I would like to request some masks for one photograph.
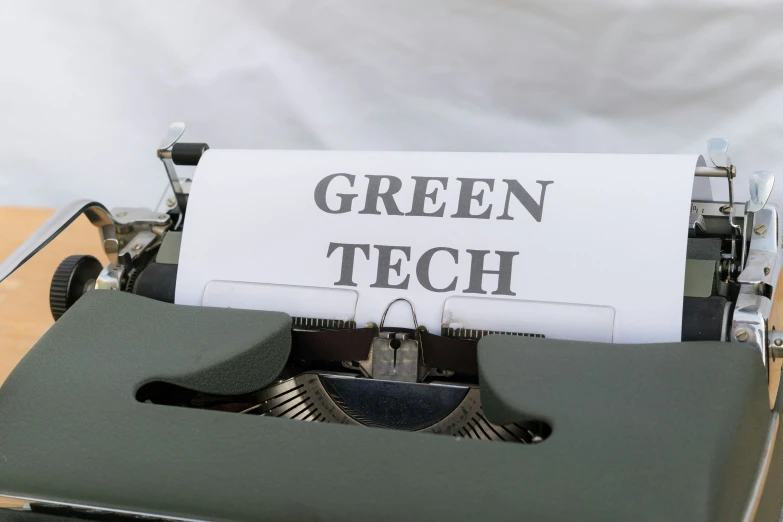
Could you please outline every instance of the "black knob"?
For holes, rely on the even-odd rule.
[[[95,282],[103,267],[95,257],[88,255],[72,255],[63,260],[57,268],[51,282],[49,298],[51,312],[56,322],[82,295],[94,288]]]

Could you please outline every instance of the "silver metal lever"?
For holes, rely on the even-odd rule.
[[[4,280],[49,243],[82,214],[86,215],[90,222],[99,229],[104,250],[111,262],[117,264],[118,260],[119,243],[116,231],[117,222],[110,212],[100,203],[85,199],[75,201],[57,211],[5,260],[0,265],[0,283]]]
[[[730,211],[729,216],[729,221],[732,228],[739,233],[741,229],[738,225],[734,223],[734,210],[733,179],[736,175],[736,170],[727,154],[729,143],[727,139],[723,138],[710,138],[707,143],[708,155],[714,166],[720,171],[723,170],[722,175],[727,178],[728,182]]]
[[[736,170],[727,154],[729,143],[727,139],[723,138],[710,138],[707,143],[707,151],[710,159],[714,166],[723,171],[723,175],[727,178],[728,183],[729,203],[729,214],[728,218],[732,231],[731,251],[732,263],[736,260],[736,237],[742,235],[741,228],[734,221],[734,206],[733,179],[736,174]]]
[[[743,238],[741,264],[743,272],[747,269],[750,262],[750,258],[745,258],[749,247],[752,252],[754,240],[761,230],[755,223],[757,213],[762,213],[771,194],[775,179],[774,174],[768,171],[760,170],[762,171],[754,171],[749,177],[749,189],[750,199],[746,202],[744,216],[745,234]],[[773,253],[777,253],[776,239],[772,239],[775,243]],[[748,237],[752,239],[748,248]],[[777,231],[777,222],[775,222],[775,228]],[[753,224],[749,229],[749,223]],[[760,227],[765,228],[764,223]]]
[[[783,358],[783,330],[778,331],[774,330],[768,332],[768,342],[769,352],[770,358],[774,361],[779,358]]]
[[[777,213],[774,208],[765,208],[748,215],[753,220],[748,226],[750,238],[747,259],[744,263],[741,271],[737,278],[737,283],[752,285],[764,283],[771,285],[776,284],[774,271],[777,264],[779,233],[778,228]]]
[[[715,138],[710,138],[707,142],[707,151],[710,159],[714,166],[724,168],[732,164],[727,154],[729,143],[727,139],[719,137]]]
[[[753,213],[760,211],[764,208],[771,194],[775,180],[775,175],[768,171],[762,170],[755,171],[750,175],[749,180],[750,199],[746,205],[746,213],[750,212]]]
[[[187,199],[176,171],[172,157],[172,147],[181,137],[184,134],[186,126],[183,122],[175,122],[170,125],[167,134],[159,145],[157,152],[157,156],[162,162],[169,178],[174,195],[181,214],[184,214],[187,204]]]

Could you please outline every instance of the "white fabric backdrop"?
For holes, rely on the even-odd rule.
[[[0,205],[56,206],[78,197],[93,197],[110,205],[154,205],[167,180],[153,151],[172,120],[188,122],[188,138],[222,148],[295,148],[573,152],[702,152],[707,138],[721,134],[732,140],[731,155],[742,172],[763,168],[782,174],[775,199],[783,204],[783,0],[507,0],[171,1],[151,0],[131,2],[27,0],[0,4]],[[738,196],[747,198],[746,182],[740,183]],[[629,181],[628,194],[638,186]]]

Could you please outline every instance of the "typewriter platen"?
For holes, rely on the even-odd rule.
[[[548,415],[532,415],[502,423],[503,415],[486,415],[482,403],[477,346],[483,337],[523,340],[544,339],[539,332],[500,332],[484,330],[480,324],[450,328],[445,309],[442,330],[433,334],[417,324],[414,304],[401,297],[388,305],[409,307],[414,329],[397,328],[385,322],[385,313],[377,322],[361,325],[319,317],[291,317],[291,353],[271,384],[250,393],[215,394],[161,381],[147,382],[136,391],[136,401],[192,409],[217,410],[247,416],[279,417],[301,422],[334,423],[518,444],[545,444],[554,430]],[[783,354],[783,338],[771,320],[779,269],[778,257],[780,234],[777,207],[768,204],[775,176],[763,170],[750,175],[750,201],[734,202],[733,187],[736,169],[727,154],[728,142],[722,138],[708,141],[708,159],[697,166],[694,176],[725,179],[729,189],[729,202],[692,201],[689,224],[682,329],[682,342],[711,341],[740,346],[752,352],[766,376],[773,361]],[[52,278],[50,301],[53,316],[57,320],[86,294],[95,291],[116,291],[173,304],[180,244],[187,210],[190,181],[178,177],[176,166],[196,166],[208,145],[180,142],[185,124],[175,123],[156,151],[171,182],[156,209],[116,208],[110,211],[95,201],[78,201],[59,211],[0,267],[1,282],[83,213],[97,229],[110,264],[104,265],[93,257],[75,255],[64,260]],[[39,509],[60,509],[62,504],[41,502]]]

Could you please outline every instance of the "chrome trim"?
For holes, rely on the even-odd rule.
[[[777,275],[775,269],[777,265],[778,245],[778,223],[777,208],[770,206],[770,208],[764,208],[753,214],[753,225],[749,228],[750,242],[747,258],[742,271],[737,278],[737,283],[755,285],[763,283],[774,285],[777,281]]]
[[[85,198],[71,203],[57,211],[43,224],[5,260],[0,265],[0,283],[9,276],[54,239],[66,228],[82,214],[86,215],[90,222],[99,229],[104,250],[110,261],[117,264],[118,260],[119,243],[117,238],[115,221],[111,213],[100,203]]]
[[[770,357],[772,361],[783,357],[783,330],[773,330],[768,333],[768,344],[770,353]]]
[[[152,245],[159,239],[158,235],[151,231],[138,231],[120,252],[121,257],[128,255],[132,262],[134,261]]]
[[[761,462],[756,475],[748,502],[744,511],[742,521],[745,522],[753,522],[755,519],[771,464],[772,456],[773,456],[779,425],[779,412],[773,411],[771,417],[765,442],[761,457]]]
[[[691,212],[689,219],[689,235],[691,231],[695,232],[697,230],[701,232],[706,232],[706,226],[703,215],[693,212]]]
[[[72,503],[59,501],[55,501],[32,497],[18,496],[0,492],[4,497],[24,501],[31,504],[39,503],[41,504],[67,507],[82,510],[98,511],[113,514],[126,515],[140,517],[149,517],[155,519],[170,521],[193,522],[209,522],[208,519],[198,519],[150,513],[146,512],[96,506],[95,505]]]
[[[710,217],[727,217],[729,210],[727,202],[708,201],[698,200],[691,200],[691,212]],[[735,212],[744,212],[744,204],[735,202],[734,207]]]
[[[98,276],[95,283],[95,289],[104,290],[114,290],[116,291],[121,289],[121,284],[125,271],[125,267],[122,265],[116,265],[111,263],[104,267]]]
[[[168,225],[170,221],[170,217],[168,214],[151,210],[147,208],[116,207],[111,209],[112,216],[114,221],[117,226],[130,225],[140,225],[163,226]]]
[[[768,354],[766,334],[767,323],[770,313],[772,304],[770,299],[764,296],[746,293],[740,293],[737,299],[732,320],[731,342],[747,344],[757,351],[761,357],[764,367],[768,370]]]

